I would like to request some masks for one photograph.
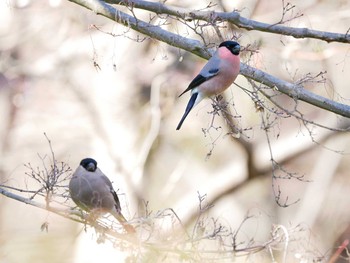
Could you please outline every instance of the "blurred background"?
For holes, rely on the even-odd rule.
[[[223,118],[209,113],[213,111],[210,100],[203,101],[190,114],[180,131],[175,130],[189,99],[189,95],[179,96],[206,61],[178,49],[137,34],[126,28],[71,2],[59,0],[44,1],[14,0],[0,2],[0,157],[0,176],[2,184],[24,189],[38,187],[24,174],[29,171],[23,164],[42,167],[42,158],[50,159],[50,148],[44,134],[50,139],[57,160],[67,162],[74,171],[83,157],[95,157],[103,172],[110,178],[120,197],[124,214],[128,218],[136,218],[144,214],[144,203],[148,201],[148,210],[155,211],[172,208],[189,229],[198,215],[199,196],[206,196],[206,202],[215,204],[207,213],[208,218],[213,217],[233,231],[240,229],[236,239],[246,245],[253,239],[255,244],[262,244],[270,238],[275,225],[283,225],[289,231],[288,262],[312,262],[321,261],[333,254],[334,242],[350,222],[349,135],[309,125],[307,130],[301,120],[257,111],[254,103],[243,90],[234,85],[224,93],[237,126],[242,132],[241,136],[229,134]],[[106,244],[96,244],[96,234],[90,230],[84,233],[82,225],[16,201],[0,196],[0,262],[94,262],[105,259],[120,262],[128,257],[129,252]],[[348,104],[350,96],[350,45],[307,39],[300,39],[262,32],[223,28],[223,36],[237,39],[246,50],[241,55],[242,61],[287,81],[298,81],[308,78],[305,87],[315,93]],[[286,25],[334,32],[345,33],[350,27],[350,1],[314,0],[290,1],[291,10],[283,17],[283,1],[253,0],[248,1],[219,1],[214,10],[241,10],[242,16],[271,24],[292,18]],[[349,123],[340,117],[299,102],[297,106],[304,117],[332,128],[347,128]],[[200,38],[180,23],[169,19],[170,24],[164,26],[167,30],[193,38]],[[166,3],[193,9],[204,8],[208,3],[196,0],[190,5],[185,1],[173,1]],[[241,259],[250,262],[271,261],[271,255],[266,251]],[[282,178],[273,180],[268,139],[274,160],[284,166],[274,174]],[[292,110],[296,103],[285,96],[279,96],[279,103]],[[251,85],[240,75],[235,82],[248,90]],[[261,115],[271,124],[267,137],[262,124]],[[204,37],[212,44],[221,42],[212,34]],[[43,222],[48,222],[48,232],[39,230]],[[139,12],[140,18],[149,21],[148,13]],[[277,205],[275,199],[279,189],[280,202],[287,207]],[[310,78],[322,72],[319,78]],[[161,22],[164,17],[155,19]]]

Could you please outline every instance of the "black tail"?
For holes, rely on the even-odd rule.
[[[197,98],[198,94],[199,93],[193,93],[187,105],[185,112],[178,125],[176,129],[177,130],[179,130],[181,127],[184,121],[189,113],[193,107]]]

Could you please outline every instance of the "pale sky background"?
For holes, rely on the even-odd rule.
[[[246,150],[231,136],[227,135],[223,119],[216,116],[213,123],[224,128],[204,134],[201,130],[208,128],[212,121],[210,100],[204,101],[192,111],[180,131],[175,131],[190,95],[177,98],[206,61],[162,43],[148,40],[138,43],[128,38],[136,36],[124,27],[112,22],[68,1],[28,1],[0,1],[0,111],[2,115],[0,126],[0,159],[1,183],[15,187],[35,189],[39,187],[24,174],[29,171],[22,165],[29,162],[34,167],[42,165],[39,156],[51,155],[44,131],[50,138],[57,160],[67,162],[74,171],[82,158],[94,157],[103,171],[111,180],[120,197],[124,214],[128,218],[138,218],[142,204],[138,197],[149,202],[149,208],[154,212],[172,207],[181,220],[186,221],[198,207],[198,193],[207,195],[209,200],[229,187],[247,179]],[[345,133],[315,146],[301,123],[291,118],[277,120],[271,131],[272,150],[277,161],[289,156],[293,156],[285,165],[288,170],[305,176],[310,182],[291,180],[280,181],[283,196],[299,203],[286,208],[277,207],[271,188],[271,172],[248,182],[238,190],[218,200],[207,216],[214,217],[233,230],[237,229],[247,214],[254,217],[243,225],[240,238],[243,242],[253,238],[259,245],[269,239],[274,225],[282,225],[288,229],[291,241],[288,250],[289,262],[309,262],[316,257],[329,256],[335,239],[350,222],[349,197],[350,184],[349,169],[349,136]],[[85,263],[96,262],[122,262],[130,253],[108,243],[97,245],[94,230],[83,231],[82,225],[0,195],[0,263],[35,262]],[[244,52],[241,60],[283,79],[294,81],[311,74],[315,75],[322,71],[326,79],[323,83],[308,83],[307,88],[316,93],[349,104],[350,92],[350,50],[349,45],[306,39],[300,39],[253,31],[226,32],[227,38],[241,34],[239,41],[243,47],[253,43],[261,43],[260,50],[249,58]],[[333,32],[346,32],[350,25],[350,3],[346,1],[304,1],[289,1],[296,6],[292,14],[305,14],[286,25],[305,27]],[[251,99],[233,84],[225,93],[227,100],[233,104],[238,126],[245,130],[253,146],[255,164],[260,170],[270,169],[269,154],[265,135],[261,128],[260,118]],[[281,18],[282,1],[255,1],[235,1],[236,7],[226,3],[229,8],[242,9],[242,16],[273,24]],[[335,127],[343,122],[341,118],[304,104],[299,107],[308,118]],[[272,258],[265,252],[251,256],[250,260],[261,261]],[[244,87],[249,87],[244,77],[238,76],[236,83]],[[316,141],[328,131],[313,129]],[[49,222],[49,232],[41,232],[40,227],[43,222]],[[309,151],[293,157],[294,152],[310,147]],[[169,3],[190,8],[184,1]],[[205,7],[201,1],[195,1],[195,8]],[[281,97],[287,107],[293,106],[292,102]],[[167,222],[160,222],[159,232],[167,226]],[[184,27],[178,26],[174,32],[184,33]],[[115,38],[103,32],[123,35]],[[208,38],[217,43],[213,35]],[[330,151],[327,147],[344,153]],[[141,13],[143,20],[149,17]],[[95,24],[101,31],[90,26]],[[94,68],[94,61],[100,66]],[[189,37],[195,38],[191,31]],[[212,150],[210,158],[206,155]]]

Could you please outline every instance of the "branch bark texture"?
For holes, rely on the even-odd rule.
[[[117,4],[126,6],[130,8],[138,8],[152,12],[156,14],[164,14],[173,16],[187,21],[195,19],[207,21],[213,23],[216,21],[226,21],[246,30],[257,30],[272,33],[288,35],[298,38],[313,38],[329,42],[350,43],[350,34],[346,33],[345,34],[326,32],[302,28],[294,28],[281,25],[271,25],[244,18],[237,12],[190,11],[183,8],[167,6],[159,2],[151,2],[139,0],[109,0],[109,3]],[[96,14],[104,16],[116,22],[121,24],[149,37],[195,54],[205,59],[209,58],[213,50],[209,50],[197,40],[187,38],[166,30],[159,26],[150,24],[135,17],[119,10],[115,7],[105,2],[97,0],[69,0],[95,12]],[[301,85],[288,82],[280,79],[263,71],[243,63],[241,63],[241,74],[246,77],[254,80],[275,90],[285,94],[295,100],[300,100],[320,108],[344,117],[350,118],[350,106],[332,100],[309,91]]]

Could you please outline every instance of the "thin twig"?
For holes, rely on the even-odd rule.
[[[239,12],[235,11],[229,12],[201,11],[167,5],[161,2],[154,2],[139,0],[109,0],[105,2],[114,4],[131,5],[135,8],[137,8],[153,12],[157,14],[167,14],[180,19],[189,20],[201,20],[212,23],[214,17],[216,21],[226,21],[246,30],[254,30],[272,33],[280,35],[292,36],[296,38],[311,38],[323,40],[327,42],[331,42],[350,43],[350,35],[346,31],[344,34],[314,30],[307,28],[298,28],[281,25],[282,22],[286,22],[282,18],[277,24],[269,24],[242,17]],[[72,1],[76,3],[80,1]]]
[[[161,27],[150,24],[125,13],[106,3],[98,0],[71,0],[71,1],[91,10],[98,14],[106,17],[136,31],[152,38],[195,54],[203,58],[208,59],[214,50],[209,50],[198,41],[196,40],[184,37],[166,30]],[[296,100],[300,100],[320,108],[334,113],[338,115],[350,118],[350,106],[332,100],[316,94],[306,89],[301,85],[291,83],[278,78],[263,71],[252,67],[241,62],[241,74],[246,77],[252,79],[269,87],[273,90],[279,91]],[[309,29],[295,29],[278,25],[273,26],[258,22],[255,23],[251,20],[247,21],[234,11],[229,13],[216,13],[217,17],[232,23],[236,22],[244,28],[248,30],[259,29],[263,31],[274,30],[275,33],[283,34],[287,28],[290,36],[294,32],[299,32],[294,35],[296,37],[311,38],[319,33]],[[350,34],[344,34],[329,33],[329,37],[324,39],[329,42],[334,41],[350,43]],[[194,11],[187,14],[196,14],[193,18],[200,19],[200,15],[208,18],[208,13],[198,13]],[[135,8],[140,1],[128,1],[128,3],[132,3]],[[143,4],[152,5],[152,2],[142,2]],[[322,35],[327,35],[326,32],[318,32]],[[123,1],[113,1],[113,3],[120,3]],[[156,6],[162,8],[166,6]]]

